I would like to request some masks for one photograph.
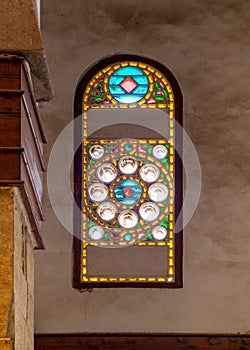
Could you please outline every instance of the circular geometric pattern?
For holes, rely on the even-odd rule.
[[[117,211],[117,208],[113,203],[109,202],[103,202],[98,206],[97,211],[98,215],[105,221],[109,221],[114,219],[116,215]]]
[[[133,147],[132,146],[129,142],[128,144],[126,144],[124,148],[125,148],[126,151],[131,151]]]
[[[168,222],[164,221],[169,210],[167,199],[172,186],[167,167],[166,158],[168,151],[167,147],[161,144],[154,145],[137,143],[135,140],[121,140],[118,143],[102,144],[100,149],[91,147],[89,150],[89,155],[92,160],[88,166],[88,171],[86,180],[89,185],[87,189],[90,201],[85,204],[90,216],[88,237],[92,240],[96,241],[95,245],[99,245],[98,238],[102,233],[107,246],[120,242],[134,244],[142,240],[153,240],[158,241],[165,240],[168,232]],[[95,151],[103,154],[100,159],[94,160],[90,153]],[[90,230],[93,226],[97,227],[95,231]],[[172,194],[169,200],[171,204]]]
[[[148,194],[150,199],[156,202],[160,202],[164,201],[167,198],[168,194],[168,190],[167,186],[161,183],[155,183],[150,186],[148,190]]]
[[[123,237],[126,242],[130,242],[132,239],[132,235],[130,234],[125,234],[124,237]]]
[[[138,182],[134,180],[127,179],[119,182],[117,184],[114,188],[114,196],[117,200],[119,202],[128,206],[130,206],[136,204],[141,197],[142,192],[142,188]]]
[[[140,216],[141,216],[143,220],[148,221],[150,222],[155,220],[158,218],[160,211],[159,207],[155,203],[151,202],[146,202],[140,206],[139,210]]]
[[[136,213],[134,211],[130,210],[125,210],[121,212],[118,217],[118,221],[121,226],[121,227],[129,229],[134,227],[137,225],[138,221],[138,217]]]
[[[100,226],[94,225],[96,226],[92,226],[89,230],[88,233],[91,239],[94,240],[100,240],[104,235],[104,231],[102,227]]]
[[[166,147],[162,145],[156,145],[153,149],[153,156],[157,159],[161,160],[165,158],[167,155],[168,151]]]
[[[131,156],[123,156],[125,157],[121,157],[118,164],[120,171],[124,174],[134,174],[138,167],[138,162],[136,158]]]
[[[158,167],[156,165],[152,164],[146,164],[142,166],[139,172],[141,179],[146,182],[149,183],[155,182],[159,177],[160,175],[160,171]]]
[[[97,172],[97,177],[102,181],[105,183],[109,183],[113,181],[116,178],[117,174],[117,170],[115,166],[113,164],[109,163],[104,163],[98,167]]]
[[[107,198],[108,194],[108,187],[105,185],[101,183],[96,183],[89,186],[88,190],[91,201],[92,200],[96,202],[101,202],[105,200]]]
[[[165,239],[167,235],[167,231],[164,227],[160,226],[155,226],[157,227],[153,228],[152,233],[153,237],[157,240],[161,240]]]
[[[126,66],[118,69],[110,76],[108,84],[109,91],[113,98],[120,103],[135,103],[141,100],[146,94],[148,92],[149,82],[147,77],[141,69],[137,67]]]
[[[91,158],[95,160],[101,159],[104,154],[104,148],[102,146],[98,145],[94,145],[90,148],[89,153]]]

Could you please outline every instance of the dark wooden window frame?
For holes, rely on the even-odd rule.
[[[164,335],[156,334],[150,334],[146,335],[138,334],[130,335],[132,334],[99,334],[87,334],[83,335],[35,335],[35,350],[250,350],[250,335],[233,335],[199,334],[177,334],[173,335],[169,334]]]
[[[73,279],[73,287],[80,290],[84,289],[101,288],[141,287],[142,288],[182,288],[183,284],[182,271],[183,245],[183,235],[182,230],[175,235],[175,282],[171,283],[161,282],[163,283],[152,283],[147,282],[143,283],[123,282],[116,283],[110,282],[107,283],[81,282],[81,218],[79,214],[79,210],[74,210],[74,235],[73,248],[74,256]],[[74,119],[82,114],[82,107],[83,95],[87,85],[94,75],[107,66],[122,61],[138,61],[152,66],[160,71],[166,78],[169,82],[173,90],[175,101],[175,119],[182,127],[183,123],[183,100],[181,90],[177,81],[171,72],[163,65],[152,59],[136,55],[124,54],[117,54],[107,57],[97,62],[85,72],[84,72],[77,85],[74,104]],[[181,158],[175,150],[175,217],[177,218],[180,214],[183,201],[183,170]],[[75,154],[74,161],[74,194],[76,205],[81,209],[82,167],[82,153],[80,147]],[[77,140],[81,139],[82,125],[82,121],[78,118],[74,128],[75,146],[77,147]],[[175,129],[179,146],[182,154],[182,134],[179,129]]]

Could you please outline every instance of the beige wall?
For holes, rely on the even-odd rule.
[[[3,186],[0,190],[0,219],[1,223],[0,234],[1,247],[0,248],[0,264],[1,268],[0,275],[0,349],[12,349],[13,343],[15,350],[32,350],[34,346],[33,336],[34,330],[34,274],[33,243],[31,239],[31,231],[28,218],[18,189]]]
[[[250,4],[245,1],[221,0],[217,1],[183,0],[168,1],[76,0],[42,0],[42,31],[56,96],[50,104],[40,106],[49,142],[46,151],[47,160],[58,133],[72,120],[74,90],[78,80],[84,70],[101,57],[116,52],[137,53],[156,59],[171,69],[181,85],[184,97],[184,124],[199,154],[203,174],[201,198],[196,213],[184,232],[184,288],[179,290],[152,289],[101,289],[90,292],[80,293],[72,289],[72,238],[57,220],[52,210],[47,193],[44,199],[44,207],[47,220],[43,227],[43,236],[47,251],[37,251],[35,257],[35,329],[37,333],[112,332],[195,332],[231,333],[250,331],[249,265],[250,261],[249,179],[250,173],[249,153],[250,101],[249,96],[250,76],[248,64],[250,54],[249,37]]]
[[[15,190],[14,203],[15,207],[14,234],[15,249],[14,252],[15,261],[14,268],[14,302],[15,324],[14,328],[15,338],[15,350],[33,350],[34,346],[34,341],[33,337],[34,333],[34,263],[33,250],[34,242],[32,242],[32,235],[28,217],[18,190]]]
[[[14,191],[10,188],[2,187],[4,188],[0,188],[0,219],[1,223],[0,230],[0,264],[1,268],[0,275],[0,349],[12,349],[13,338],[14,320],[13,314],[14,310],[13,300],[14,298],[14,268],[13,270],[14,262]]]

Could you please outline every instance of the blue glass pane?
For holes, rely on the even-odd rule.
[[[116,94],[125,94],[126,92],[118,85],[109,85],[109,89],[111,94],[115,95]]]
[[[128,66],[117,69],[109,79],[109,92],[118,102],[123,103],[135,103],[141,100],[145,95],[148,91],[148,86],[149,82],[147,76],[145,76],[143,71],[140,68]]]
[[[128,205],[133,205],[137,203],[137,202],[141,197],[142,191],[142,187],[136,181],[132,180],[124,180],[122,181],[116,185],[114,191],[115,197],[120,203],[130,206]]]
[[[128,206],[136,204],[137,200],[133,198],[126,198],[122,200],[120,200],[120,204],[121,203],[125,205],[129,205]]]
[[[141,69],[134,67],[126,66],[128,67],[119,68],[121,69],[116,70],[114,74],[115,76],[118,75],[127,76],[140,75],[144,75]]]
[[[148,83],[148,78],[145,76],[133,76],[133,79],[139,84],[143,84],[147,85]]]
[[[149,86],[142,85],[137,87],[133,90],[133,94],[141,94],[143,95],[147,93],[148,87]]]
[[[113,96],[118,102],[123,103],[135,103],[142,99],[144,95],[139,95],[127,94],[125,95],[113,95]]]
[[[123,77],[119,76],[113,76],[115,75],[111,76],[109,80],[109,84],[118,85],[124,80],[124,77],[122,76]]]

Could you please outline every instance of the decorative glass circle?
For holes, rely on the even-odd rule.
[[[102,238],[104,234],[104,231],[102,227],[100,226],[94,225],[96,226],[93,226],[89,229],[88,233],[91,239],[96,240],[98,240]]]
[[[146,182],[151,183],[156,181],[160,175],[160,171],[158,167],[156,165],[152,164],[146,164],[142,166],[139,172],[141,179]]]
[[[153,228],[152,233],[153,237],[157,240],[161,240],[165,239],[167,235],[167,231],[164,227],[160,226],[155,226],[157,227]]]
[[[117,208],[113,203],[109,202],[104,202],[100,204],[97,209],[97,212],[101,219],[102,219],[105,221],[109,221],[115,218],[116,212],[117,212]]]
[[[126,242],[127,242],[131,241],[133,237],[132,236],[131,234],[125,234],[124,237],[123,237]]]
[[[138,218],[137,214],[133,211],[127,210],[125,210],[121,212],[118,217],[118,221],[121,227],[129,229],[130,228],[132,228],[136,226],[138,222]]]
[[[157,159],[161,160],[165,158],[167,155],[168,151],[166,147],[162,145],[156,145],[155,147],[154,145],[153,152],[152,151],[153,155],[156,159]]]
[[[124,147],[126,151],[131,151],[132,149],[132,145],[129,143],[124,146]]]
[[[119,166],[120,171],[125,174],[134,174],[138,167],[138,162],[136,158],[131,156],[123,156],[125,157],[121,157],[118,164]]]
[[[151,185],[148,190],[148,194],[150,199],[156,202],[161,202],[165,200],[167,198],[168,194],[168,187],[165,185],[161,183],[156,183],[152,185]]]
[[[113,164],[109,163],[104,163],[98,167],[96,172],[99,179],[105,183],[109,183],[113,181],[116,178],[117,174],[117,170]]]
[[[104,154],[104,148],[102,146],[98,145],[94,145],[90,148],[89,153],[91,158],[95,160],[101,159]]]
[[[114,188],[114,197],[121,203],[129,206],[132,205],[136,204],[141,197],[142,192],[142,188],[138,182],[134,180],[127,179],[119,182],[117,184]]]
[[[151,202],[146,202],[140,206],[139,211],[141,218],[146,221],[154,221],[159,216],[160,210],[158,206],[155,203]]]
[[[108,194],[108,189],[106,185],[99,183],[95,183],[91,185],[90,186],[88,190],[90,199],[96,202],[100,202],[106,199],[106,198]]]
[[[137,67],[127,66],[118,69],[110,76],[108,84],[110,94],[111,94],[114,99],[121,103],[135,103],[141,100],[146,94],[148,90],[149,81],[147,77],[141,69]]]

